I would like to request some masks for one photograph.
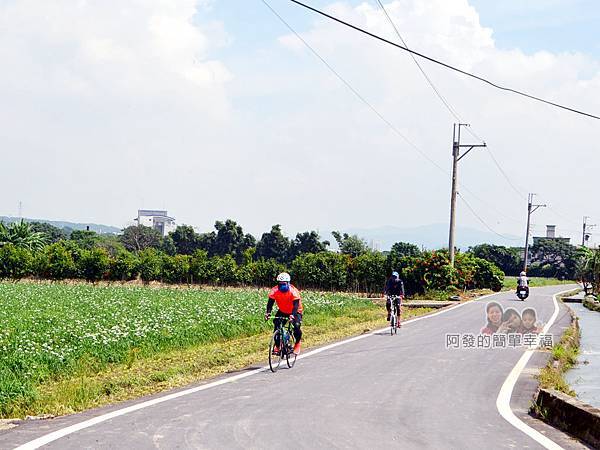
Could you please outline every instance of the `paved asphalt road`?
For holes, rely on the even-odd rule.
[[[496,402],[501,386],[523,353],[524,349],[452,350],[445,347],[445,333],[478,333],[485,323],[485,304],[496,299],[505,307],[535,307],[540,321],[547,322],[554,312],[552,294],[567,288],[561,287],[534,288],[527,302],[519,302],[512,293],[502,293],[405,325],[395,337],[385,333],[371,335],[300,359],[292,370],[282,369],[276,374],[266,371],[177,398],[104,421],[51,442],[44,448],[67,449],[108,448],[144,449],[151,448],[267,448],[288,447],[312,449],[317,448],[447,448],[456,449],[543,448],[539,443],[504,420],[497,410]],[[516,384],[510,405],[517,416],[565,448],[585,448],[569,437],[528,416],[526,412],[536,385],[531,374],[547,360],[547,353],[536,352]],[[0,432],[0,448],[12,448],[54,431],[149,399],[144,399],[76,415],[40,422],[30,422],[8,431]],[[550,330],[560,334],[568,322],[568,314],[562,304],[557,321]]]

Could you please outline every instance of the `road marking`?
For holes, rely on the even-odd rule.
[[[521,373],[524,369],[535,350],[527,350],[521,357],[504,382],[497,398],[496,406],[502,417],[512,425],[536,441],[547,449],[554,450],[562,449],[562,447],[536,430],[532,428],[519,419],[513,412],[510,406],[510,401],[514,387]],[[557,300],[557,296],[573,290],[573,289],[563,291],[553,294],[554,312],[549,321],[543,328],[543,334],[547,333],[549,329],[556,319],[559,312],[559,308]]]
[[[72,425],[55,431],[40,437],[15,448],[15,450],[33,450],[71,434],[123,415],[181,397],[222,385],[240,380],[270,369],[267,365],[259,368],[243,373],[184,390],[113,411]],[[299,355],[297,359],[305,358],[342,345],[369,337],[382,332],[389,331],[389,326],[387,327],[324,346]],[[437,316],[469,304],[501,293],[495,293],[479,297],[471,301],[464,302],[450,308],[447,308],[432,314],[411,319],[401,322],[404,324],[415,322]]]

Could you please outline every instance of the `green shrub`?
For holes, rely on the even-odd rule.
[[[88,281],[94,282],[102,279],[106,277],[108,273],[110,265],[110,261],[108,253],[104,248],[93,248],[90,250],[83,250],[80,254],[77,263],[76,263],[78,274]]]
[[[204,250],[196,250],[193,254],[190,261],[190,275],[192,283],[209,283],[211,280],[210,267],[208,253]]]
[[[364,292],[382,292],[385,284],[388,273],[387,266],[388,262],[386,257],[382,253],[376,252],[367,252],[358,256],[352,261],[351,270],[351,277],[354,285],[354,289]]]
[[[162,262],[162,281],[169,283],[189,283],[190,277],[190,263],[191,257],[187,255],[174,255],[176,256],[163,255]]]
[[[46,247],[43,252],[38,253],[35,260],[36,272],[40,277],[54,279],[62,279],[77,276],[77,269],[71,252],[62,241]]]
[[[31,275],[33,268],[33,257],[31,252],[25,247],[18,247],[13,244],[6,244],[0,247],[0,278],[6,278],[19,279]]]
[[[138,275],[139,263],[135,255],[127,251],[124,250],[119,252],[110,260],[109,273],[109,279],[116,281],[127,281],[135,279]]]
[[[141,278],[145,282],[160,280],[161,275],[162,261],[161,254],[152,248],[148,248],[139,252],[139,270]]]
[[[292,279],[297,280],[298,285],[305,288],[310,288],[336,290],[342,290],[347,288],[348,276],[351,260],[349,255],[327,252],[322,252],[314,254],[309,253],[298,256],[291,264]]]
[[[278,274],[286,270],[284,265],[272,259],[260,259],[257,261],[247,263],[239,267],[238,273],[239,281],[244,284],[258,286],[270,286],[276,284],[276,278]]]
[[[474,283],[476,288],[488,288],[496,292],[500,291],[502,288],[505,275],[499,267],[488,261],[478,258],[476,258],[477,269],[474,276]]]
[[[209,281],[212,283],[221,285],[234,284],[238,282],[237,271],[238,273],[238,267],[236,261],[231,255],[228,254],[223,256],[215,256],[209,259],[208,264]]]

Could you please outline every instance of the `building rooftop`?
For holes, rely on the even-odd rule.
[[[167,211],[165,210],[145,210],[141,209],[143,210],[138,210],[138,216],[164,216],[168,217],[167,215]]]

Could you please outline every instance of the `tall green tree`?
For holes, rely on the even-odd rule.
[[[213,251],[215,248],[216,234],[213,230],[212,232],[198,234],[198,249],[204,251],[209,255],[213,255]]]
[[[162,242],[162,236],[158,231],[152,228],[141,225],[133,225],[124,229],[122,235],[120,235],[120,240],[128,251],[139,252],[148,248],[160,249]]]
[[[271,231],[263,234],[256,246],[255,259],[273,259],[281,263],[288,261],[291,244],[290,240],[282,233],[280,224],[272,225]]]
[[[318,232],[314,231],[308,231],[301,233],[297,233],[295,239],[291,242],[289,259],[292,260],[301,254],[308,253],[317,253],[325,251],[330,244],[329,241],[322,241]]]
[[[396,242],[387,255],[386,267],[387,265],[386,275],[390,275],[392,271],[402,272],[404,268],[411,264],[412,260],[422,255],[421,250],[416,245],[403,242]]]
[[[213,245],[211,254],[221,256],[230,255],[239,263],[243,262],[244,251],[252,247],[256,244],[255,238],[249,234],[244,234],[242,227],[233,220],[229,219],[224,222],[218,221],[214,224],[217,231]]]
[[[176,249],[176,254],[191,255],[199,248],[199,236],[194,230],[192,226],[186,225],[178,225],[176,230],[170,233],[169,234],[172,239]]]
[[[64,230],[50,224],[43,222],[31,222],[30,224],[32,231],[37,232],[43,233],[46,237],[48,243],[54,243],[64,239],[68,239],[70,233],[65,232]]]
[[[486,244],[480,244],[469,249],[470,253],[479,258],[484,259],[495,264],[507,275],[518,275],[522,269],[523,264],[522,251],[516,248],[509,248],[502,246]]]
[[[585,249],[579,248],[559,239],[541,238],[531,247],[532,262],[529,268],[528,274],[536,276],[553,277],[564,279],[574,279],[577,273],[577,269],[581,262],[586,256]]]
[[[361,238],[356,235],[350,235],[347,233],[342,234],[338,231],[332,231],[332,234],[336,240],[340,251],[343,254],[349,255],[354,258],[368,251],[368,247],[366,242]]]

